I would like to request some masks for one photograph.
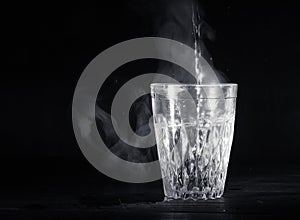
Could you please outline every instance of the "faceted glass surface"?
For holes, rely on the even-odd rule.
[[[164,192],[166,199],[212,199],[219,198],[223,195],[234,130],[234,126],[237,86],[236,84],[200,85],[160,84],[151,84],[152,105],[154,120],[154,126],[163,182]]]

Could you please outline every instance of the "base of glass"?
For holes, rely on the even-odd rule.
[[[165,195],[164,201],[181,200],[195,200],[193,201],[202,200],[212,200],[221,198],[223,194],[223,191],[219,191],[215,192],[212,191],[208,192],[201,192],[197,191],[199,192],[188,192],[182,193],[174,192],[172,196]]]

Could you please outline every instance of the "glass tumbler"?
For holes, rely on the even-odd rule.
[[[211,199],[220,198],[224,191],[226,176],[234,130],[235,113],[237,90],[237,84],[219,84],[213,85],[191,84],[177,84],[155,83],[151,85],[151,93],[154,125],[157,147],[163,182],[165,200],[178,199]]]

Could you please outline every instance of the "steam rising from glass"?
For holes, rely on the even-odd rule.
[[[229,81],[219,72],[212,68],[211,59],[203,43],[203,38],[213,39],[214,32],[203,20],[199,5],[193,0],[175,0],[171,1],[158,1],[162,5],[160,13],[153,13],[155,36],[174,40],[188,46],[179,50],[171,47],[154,46],[157,54],[164,54],[168,53],[167,57],[178,57],[184,63],[194,63],[187,68],[169,63],[161,62],[156,72],[161,74],[152,75],[153,81],[144,75],[144,86],[129,86],[131,90],[123,94],[150,94],[149,82],[174,83],[174,80],[182,84],[169,85],[165,84],[158,90],[161,85],[152,85],[152,103],[158,153],[162,163],[163,159],[161,148],[166,145],[167,141],[160,138],[161,134],[165,133],[169,143],[175,143],[172,148],[176,156],[176,150],[182,154],[187,151],[196,152],[193,160],[191,155],[180,161],[176,157],[169,161],[177,166],[170,175],[178,180],[172,181],[177,187],[181,187],[181,191],[164,184],[166,196],[168,198],[216,198],[223,194],[221,183],[215,194],[203,193],[199,183],[204,184],[205,180],[201,176],[200,170],[209,172],[210,162],[205,167],[199,168],[200,164],[208,162],[201,157],[207,158],[209,154],[205,149],[211,150],[210,146],[216,146],[212,140],[212,133],[221,140],[227,140],[227,144],[223,144],[217,152],[222,152],[226,148],[228,153],[230,138],[233,133],[233,121],[235,101],[235,92],[230,97],[226,96],[227,89],[236,91],[236,85],[223,84]],[[157,162],[157,155],[155,146],[142,146],[146,149],[140,149],[141,136],[148,136],[154,139],[154,131],[151,118],[151,99],[146,95],[136,99],[135,105],[140,108],[132,108],[136,126],[134,131],[130,132],[126,128],[130,128],[128,117],[122,117],[115,121],[113,115],[107,113],[96,103],[96,120],[103,139],[110,151],[121,159],[135,163],[150,163]],[[183,177],[176,173],[183,164],[182,171],[186,168],[189,176],[192,172],[197,176],[194,189],[191,179],[189,186],[185,186],[188,176]],[[224,184],[227,166],[226,157],[213,160],[218,161]],[[157,112],[161,105],[165,105],[165,110],[161,110],[164,118],[173,115],[170,120],[160,119]],[[128,116],[128,109],[120,108],[121,115]],[[192,97],[179,98],[180,94],[188,94],[192,91]],[[162,91],[166,95],[166,99],[156,99]],[[164,169],[167,164],[162,164],[162,175],[165,179]],[[182,123],[187,115],[190,121],[186,124]],[[181,186],[175,184],[179,179],[183,181]],[[223,131],[230,128],[229,134],[225,135]],[[209,89],[203,89],[206,85],[214,86]],[[122,131],[123,139],[116,131]],[[215,131],[219,125],[220,132]],[[132,139],[131,143],[123,141]],[[127,88],[128,82],[122,87]],[[208,174],[212,177],[218,174]],[[204,128],[199,125],[205,123]],[[206,181],[213,181],[209,177]],[[160,77],[164,74],[168,77]],[[132,132],[138,134],[133,136]],[[85,127],[91,126],[88,123]]]

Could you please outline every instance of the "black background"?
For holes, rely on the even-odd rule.
[[[94,57],[104,50],[120,42],[138,37],[157,36],[153,26],[153,18],[161,16],[167,3],[163,1],[104,1],[96,5],[85,4],[55,5],[15,5],[7,8],[7,13],[3,14],[3,54],[5,63],[2,68],[1,91],[1,151],[0,155],[2,188],[8,200],[14,200],[10,193],[29,195],[26,199],[48,192],[68,192],[70,186],[75,193],[83,191],[87,180],[99,194],[104,193],[106,187],[113,185],[117,194],[122,191],[122,187],[129,187],[133,193],[137,190],[151,191],[147,184],[137,186],[119,182],[104,176],[90,165],[80,151],[73,132],[71,113],[73,93],[77,82],[83,70]],[[241,175],[255,176],[261,173],[272,173],[278,169],[285,170],[300,168],[299,156],[300,152],[299,132],[300,116],[299,82],[300,20],[299,6],[285,2],[256,3],[252,1],[202,1],[202,7],[205,12],[204,20],[215,30],[215,41],[205,40],[206,46],[214,61],[214,66],[225,73],[231,82],[238,83],[239,87],[235,132],[229,170],[229,178]],[[141,71],[152,72],[155,66],[136,63],[136,68]],[[113,75],[119,82],[118,87],[132,76],[128,69],[128,77]],[[108,91],[107,97],[113,96]],[[49,181],[49,185],[41,187]]]

